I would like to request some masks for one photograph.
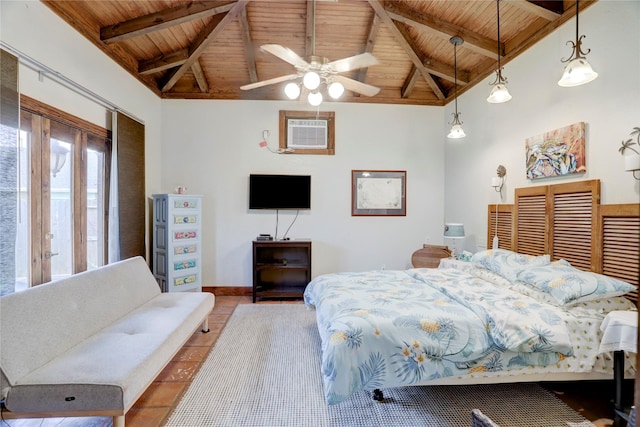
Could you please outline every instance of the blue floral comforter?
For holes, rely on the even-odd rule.
[[[329,404],[340,403],[356,391],[423,383],[434,379],[483,371],[501,371],[511,367],[536,366],[554,364],[573,353],[568,327],[552,306],[541,304],[532,298],[458,270],[413,269],[405,271],[377,271],[361,273],[338,273],[319,276],[308,285],[304,293],[305,305],[317,310],[317,323],[322,343],[322,370],[326,399]]]

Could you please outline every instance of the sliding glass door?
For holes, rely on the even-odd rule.
[[[20,129],[16,153],[16,181],[15,186],[17,190],[15,224],[15,279],[13,284],[3,284],[2,293],[17,291],[35,285],[59,279],[81,271],[98,267],[106,263],[106,211],[108,190],[109,142],[105,133],[97,135],[73,124],[64,123],[58,116],[54,119],[35,111],[22,109],[20,119]]]

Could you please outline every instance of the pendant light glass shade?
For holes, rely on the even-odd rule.
[[[562,87],[573,87],[588,83],[597,78],[598,74],[593,69],[585,57],[590,51],[590,49],[585,52],[582,49],[582,40],[585,36],[579,36],[579,0],[576,0],[576,42],[570,41],[566,43],[572,45],[572,55],[567,59],[562,59],[561,62],[568,62],[561,78],[557,84]]]
[[[494,85],[493,89],[491,90],[490,95],[486,100],[490,103],[501,103],[506,102],[512,99],[512,97],[508,90],[506,84],[500,83]]]
[[[568,63],[561,78],[558,82],[558,85],[564,87],[573,87],[588,83],[597,78],[598,73],[593,70],[589,62],[583,56],[578,58],[574,59]]]
[[[466,135],[461,125],[460,124],[456,124],[451,127],[449,134],[446,136],[451,139],[457,139],[464,138]]]

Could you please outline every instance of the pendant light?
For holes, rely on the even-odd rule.
[[[501,58],[502,54],[500,34],[500,0],[496,0],[497,10],[497,33],[498,51],[497,49],[498,57],[498,68],[496,72],[496,78],[494,82],[490,84],[493,88],[490,93],[490,96],[486,99],[490,103],[501,103],[506,102],[512,99],[512,97],[507,88],[507,79],[502,76]]]
[[[455,111],[453,120],[450,124],[452,125],[451,129],[447,137],[453,139],[457,139],[464,138],[466,135],[462,127],[462,123],[459,118],[460,113],[458,112],[457,103],[457,46],[461,45],[464,42],[462,38],[458,36],[454,36],[449,39],[450,43],[454,45],[454,89]]]
[[[594,80],[599,75],[592,68],[585,56],[590,52],[590,49],[585,52],[582,49],[582,40],[585,36],[579,36],[579,0],[576,0],[576,42],[569,41],[565,44],[572,44],[572,55],[567,59],[561,59],[562,63],[567,62],[562,78],[558,81],[558,85],[564,87],[573,87],[588,83]]]

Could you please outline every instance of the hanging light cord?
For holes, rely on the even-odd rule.
[[[500,0],[496,0],[497,12],[497,30],[498,60],[498,74],[500,77],[501,71],[501,60],[502,52],[501,48],[500,27],[500,10],[499,6]]]

